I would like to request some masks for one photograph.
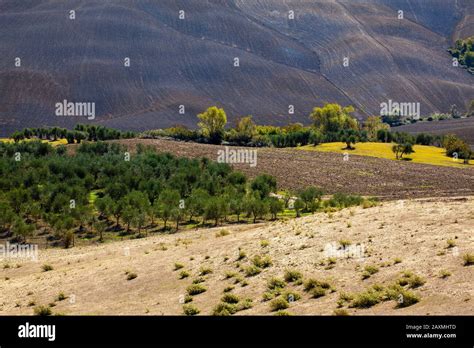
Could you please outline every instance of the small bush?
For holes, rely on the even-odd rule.
[[[270,302],[270,305],[271,311],[276,311],[285,309],[289,308],[289,304],[287,300],[281,297],[278,297]]]
[[[48,316],[52,315],[52,312],[50,308],[45,306],[36,306],[34,310],[34,315],[41,316]]]
[[[273,277],[268,281],[267,287],[270,291],[271,290],[283,289],[286,285],[285,281],[279,278]]]
[[[198,277],[196,278],[191,282],[194,284],[199,284],[204,282],[206,280],[202,277]]]
[[[233,286],[229,286],[225,288],[224,288],[223,292],[226,293],[231,291],[234,290],[235,287]]]
[[[263,240],[259,242],[261,243],[260,244],[262,248],[264,248],[268,247],[270,243],[269,242],[268,240]]]
[[[444,279],[445,278],[449,277],[450,275],[451,277],[451,272],[450,272],[446,270],[442,270],[439,272],[439,276]]]
[[[230,233],[227,229],[223,229],[221,230],[217,233],[216,234],[217,239],[219,237],[223,237],[229,235]]]
[[[338,308],[340,309],[335,309],[333,313],[333,315],[338,316],[349,316],[349,312],[347,310],[343,309],[342,309]]]
[[[233,304],[237,304],[240,300],[238,296],[234,294],[230,293],[226,293],[222,298],[221,301],[225,303]]]
[[[310,278],[304,282],[304,289],[305,291],[309,291],[313,289],[314,288],[319,287],[325,289],[330,289],[331,287],[331,285],[326,281],[321,281],[314,279]]]
[[[367,265],[366,267],[365,265],[364,271],[362,274],[362,279],[366,279],[368,278],[379,271],[378,267],[371,265]]]
[[[281,296],[289,302],[289,303],[300,300],[301,299],[301,295],[294,291],[285,291]]]
[[[252,259],[252,263],[257,267],[262,268],[267,268],[271,266],[272,265],[272,261],[270,257],[268,256],[266,256],[262,257],[257,255]]]
[[[276,293],[272,291],[268,291],[264,293],[262,297],[263,301],[269,301],[275,298],[276,294]]]
[[[45,272],[53,270],[53,267],[51,265],[47,264],[43,264],[42,267],[43,272]]]
[[[227,271],[225,274],[225,279],[229,279],[233,278],[237,276],[237,273],[235,272]]]
[[[451,239],[447,240],[447,248],[452,248],[456,246],[456,244],[455,240]]]
[[[127,280],[129,281],[134,279],[137,278],[137,274],[132,272],[128,272],[127,276]]]
[[[464,266],[469,266],[474,264],[474,254],[468,254],[470,253],[466,254],[463,257],[464,262]]]
[[[187,293],[192,296],[200,294],[206,291],[207,289],[203,286],[199,284],[192,284],[186,288]]]
[[[286,270],[284,276],[284,280],[287,282],[295,282],[299,280],[302,280],[303,276],[302,273],[296,270]]]
[[[183,313],[188,316],[192,316],[196,315],[200,313],[200,310],[194,305],[190,304],[187,304],[183,305]]]
[[[420,301],[420,297],[417,295],[409,291],[405,290],[401,292],[400,291],[400,295],[401,301],[397,301],[397,306],[398,308],[402,308],[410,306]]]
[[[376,285],[364,292],[356,295],[351,305],[352,307],[359,308],[369,308],[377,304],[382,301],[385,295],[382,287]]]
[[[60,292],[56,298],[56,301],[62,301],[66,299],[67,298],[63,292]]]
[[[292,315],[288,312],[283,310],[280,310],[278,311],[273,315],[278,316],[290,316]]]
[[[188,271],[184,270],[180,272],[179,275],[179,279],[184,279],[188,277],[190,276],[188,275],[190,275]]]
[[[223,303],[219,303],[213,310],[212,315],[217,316],[228,316],[233,314],[237,312],[238,309],[236,305],[234,304]]]
[[[175,263],[174,265],[174,269],[175,271],[180,269],[184,268],[184,265],[180,263]]]
[[[193,301],[193,297],[191,295],[187,294],[184,296],[184,303],[188,303]]]
[[[239,252],[237,260],[241,260],[247,257],[247,255],[245,251],[240,249],[239,247]]]
[[[341,247],[345,248],[351,245],[352,244],[351,241],[343,239],[344,240],[340,240],[339,243],[341,246]]]
[[[261,274],[261,269],[258,267],[254,265],[253,265],[245,268],[244,271],[247,277],[251,277],[259,274],[260,272]]]
[[[213,272],[211,268],[205,267],[201,267],[200,272],[199,270],[199,275],[202,276],[209,274],[211,274]]]
[[[323,288],[319,286],[315,287],[310,290],[310,293],[313,298],[317,298],[322,297],[326,295],[326,289]]]
[[[395,258],[394,260],[394,264],[398,264],[402,262],[402,259],[398,258]]]

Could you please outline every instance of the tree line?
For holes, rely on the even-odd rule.
[[[26,128],[20,131],[14,132],[10,137],[16,142],[27,139],[38,139],[42,140],[55,141],[59,139],[66,139],[68,144],[80,143],[84,140],[91,141],[101,141],[136,137],[136,133],[129,131],[124,132],[122,131],[102,126],[78,124],[73,130],[68,130],[67,128],[53,127]]]

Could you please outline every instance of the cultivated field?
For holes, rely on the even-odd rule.
[[[306,151],[313,151],[330,152],[342,154],[366,156],[396,160],[395,155],[392,151],[393,144],[389,143],[377,143],[371,142],[361,143],[357,143],[354,150],[346,150],[346,143],[334,142],[332,143],[324,143],[317,146],[309,145],[297,148]],[[403,159],[415,163],[429,164],[459,168],[474,168],[474,164],[465,165],[462,159],[454,159],[446,156],[446,150],[435,146],[413,145],[414,154],[404,155]]]
[[[320,186],[328,193],[342,192],[350,194],[358,194],[389,199],[436,196],[446,196],[474,194],[474,169],[470,168],[452,168],[363,156],[350,155],[349,160],[345,162],[343,153],[329,153],[313,151],[305,151],[288,148],[284,149],[264,148],[259,148],[257,166],[252,168],[248,165],[238,164],[235,167],[252,177],[262,173],[267,173],[274,176],[282,189],[298,189],[313,185]],[[217,152],[222,146],[200,144],[165,140],[140,139],[118,140],[133,150],[138,143],[155,147],[159,151],[168,152],[185,157],[207,157],[212,160],[217,160]]]
[[[40,305],[49,306],[55,314],[97,314],[178,315],[183,313],[183,301],[192,282],[200,277],[204,292],[190,297],[192,305],[199,309],[201,314],[211,314],[224,295],[224,289],[238,297],[239,303],[247,304],[237,314],[273,314],[271,307],[272,301],[262,301],[271,277],[283,278],[286,270],[293,270],[296,279],[299,271],[305,284],[309,278],[328,282],[331,288],[316,295],[294,279],[283,282],[280,297],[292,294],[294,299],[285,311],[292,314],[330,315],[339,307],[340,313],[355,315],[377,314],[400,315],[473,314],[473,291],[474,273],[471,266],[464,265],[463,255],[474,252],[473,224],[474,199],[466,198],[386,202],[379,206],[366,209],[357,207],[330,214],[322,213],[294,220],[255,225],[242,225],[226,226],[227,233],[220,233],[222,228],[194,230],[145,238],[70,249],[51,249],[39,251],[39,262],[14,260],[4,264],[0,284],[0,314],[33,314],[33,309]],[[408,281],[403,290],[418,298],[419,302],[405,307],[396,300],[382,300],[368,305],[363,301],[367,308],[356,308],[356,301],[362,298],[360,294],[377,284],[376,288],[383,292],[398,281]],[[327,257],[327,243],[359,245],[362,258]],[[258,275],[246,276],[247,269],[256,255],[270,262]],[[52,266],[52,270],[42,271],[44,265]],[[402,277],[404,271],[412,273],[409,277]],[[346,300],[337,304],[342,294]],[[227,297],[236,300],[235,296]]]

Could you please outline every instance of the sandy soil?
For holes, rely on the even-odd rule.
[[[105,314],[169,315],[182,314],[182,300],[188,286],[197,276],[201,267],[210,267],[213,272],[205,276],[204,285],[207,291],[194,297],[193,302],[203,314],[210,314],[222,296],[224,288],[233,284],[233,279],[225,279],[225,271],[238,272],[249,284],[244,287],[237,283],[233,292],[242,298],[253,299],[253,308],[238,312],[239,315],[271,314],[269,303],[261,301],[268,279],[273,276],[282,277],[286,269],[296,269],[304,274],[305,279],[310,277],[330,281],[336,291],[316,300],[304,292],[301,285],[287,287],[302,295],[301,299],[291,304],[288,312],[295,314],[331,315],[341,292],[358,293],[377,283],[387,286],[399,278],[402,271],[410,270],[424,278],[427,283],[412,291],[421,296],[421,301],[409,307],[396,310],[394,301],[384,302],[368,309],[347,309],[351,315],[375,314],[394,315],[474,314],[473,296],[474,267],[463,265],[462,254],[474,252],[474,196],[465,198],[444,198],[386,202],[376,207],[365,209],[353,208],[330,214],[322,213],[302,218],[255,225],[235,225],[225,228],[231,233],[221,237],[215,236],[222,228],[186,231],[165,235],[156,235],[141,239],[74,248],[69,250],[57,249],[40,250],[38,262],[12,260],[8,262],[10,268],[2,267],[0,283],[0,315],[32,314],[35,306],[56,303],[51,311],[67,315]],[[328,269],[320,262],[327,259],[324,249],[328,243],[337,242],[343,238],[364,247],[364,259],[338,258],[332,269]],[[249,259],[256,255],[269,255],[274,263],[256,276],[247,278],[237,267],[238,247],[246,252],[248,258],[240,261],[242,268],[250,264]],[[364,281],[361,276],[364,265],[377,265],[380,271]],[[181,280],[173,265],[177,262],[182,263],[191,276]],[[452,275],[444,279],[438,275],[441,270],[448,270]],[[453,239],[457,245],[453,248],[447,248],[447,239]],[[135,279],[127,280],[126,271],[137,273]],[[68,298],[62,301],[54,300],[62,291]],[[46,272],[41,271],[44,264],[52,265],[53,270]],[[268,240],[269,246],[261,247],[261,240]],[[394,263],[395,258],[401,258],[401,263]]]

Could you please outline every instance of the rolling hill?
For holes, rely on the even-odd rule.
[[[96,122],[116,128],[138,130],[170,126],[176,124],[195,125],[197,113],[214,104],[225,107],[231,119],[251,113],[259,123],[285,124],[291,121],[305,122],[312,107],[328,102],[355,105],[360,117],[380,113],[380,104],[389,99],[400,102],[420,102],[422,114],[446,110],[455,103],[461,111],[474,96],[474,77],[462,69],[453,67],[447,49],[456,38],[473,35],[474,4],[469,0],[319,0],[315,1],[303,0],[215,0],[199,1],[153,0],[125,1],[73,0],[66,2],[55,0],[0,1],[0,92],[0,135],[6,135],[19,128],[44,125],[71,126],[79,122],[77,117],[59,117],[54,114],[54,104],[63,100],[96,103]],[[288,115],[288,105],[295,105],[295,114]],[[69,18],[69,10],[77,11],[75,20]],[[179,105],[185,105],[185,114],[178,114]],[[349,57],[349,67],[342,66],[344,57]],[[21,58],[21,67],[14,66],[16,57]],[[124,67],[124,60],[129,57],[131,67]],[[398,10],[404,11],[404,19],[398,19]],[[179,10],[184,10],[185,19],[179,19]],[[234,67],[234,58],[239,58],[240,67]],[[294,11],[295,19],[288,19],[289,11]]]

